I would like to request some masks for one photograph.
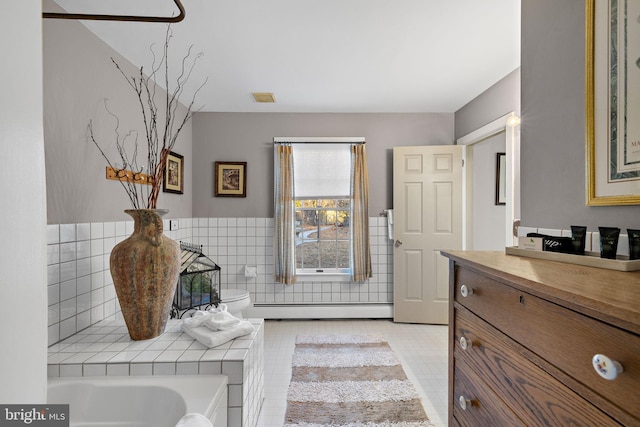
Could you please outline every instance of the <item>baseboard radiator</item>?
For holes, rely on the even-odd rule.
[[[339,304],[261,304],[257,303],[250,307],[246,311],[246,316],[252,318],[277,319],[356,319],[360,318],[377,319],[393,318],[393,304],[386,303],[364,304],[360,303],[356,304],[341,303]]]

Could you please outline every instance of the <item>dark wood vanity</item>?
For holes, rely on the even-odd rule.
[[[449,363],[449,426],[563,426],[568,425],[591,426],[640,426],[640,276],[640,272],[623,272],[509,255],[499,252],[451,251],[442,254],[450,258]],[[616,377],[607,380],[600,375]]]

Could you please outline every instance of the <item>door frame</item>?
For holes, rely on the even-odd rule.
[[[471,166],[472,162],[467,162],[467,147],[505,131],[506,145],[506,181],[505,246],[512,246],[516,244],[514,233],[514,222],[520,218],[520,140],[519,129],[520,119],[515,112],[511,112],[457,139],[455,144],[464,146],[463,157],[465,164],[463,171],[463,237],[465,246],[472,240],[470,231],[471,223],[469,215],[471,192],[466,190],[472,171],[467,166]]]

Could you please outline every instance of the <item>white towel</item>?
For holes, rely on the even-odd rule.
[[[190,413],[183,416],[178,422],[175,427],[213,427],[213,423],[203,415],[199,413]]]
[[[243,320],[227,329],[214,331],[207,326],[207,322],[214,313],[203,312],[199,311],[192,317],[183,319],[181,325],[182,330],[190,336],[209,348],[216,347],[236,338],[254,332],[254,327],[249,321]]]
[[[387,214],[388,235],[388,239],[392,240],[394,239],[394,235],[393,222],[394,224],[393,215],[393,209],[388,209],[386,210]]]
[[[211,308],[206,311],[197,310],[188,322],[191,326],[205,326],[214,331],[225,330],[230,329],[240,323],[241,319],[237,318],[227,311],[227,307],[226,304],[219,304],[218,308]]]

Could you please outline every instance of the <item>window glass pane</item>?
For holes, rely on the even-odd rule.
[[[350,199],[338,199],[337,202],[337,207],[339,208],[343,208],[348,210],[350,207]]]
[[[349,241],[337,241],[337,263],[336,268],[350,268],[350,246]]]
[[[335,240],[336,238],[335,215],[335,211],[321,211],[319,215],[321,219],[320,224],[320,240]]]
[[[296,201],[296,235],[297,239],[296,258],[296,267],[311,270],[321,269],[325,271],[336,269],[344,270],[350,268],[350,199],[304,199]]]
[[[312,268],[316,269],[319,268],[319,246],[318,242],[308,242],[297,246],[296,251],[296,268]]]
[[[336,250],[337,248],[335,240],[331,241],[321,241],[319,245],[320,255],[320,264],[322,268],[336,268]]]
[[[339,227],[349,227],[350,225],[350,211],[346,210],[341,210],[337,212],[336,216],[337,214],[336,222]]]

